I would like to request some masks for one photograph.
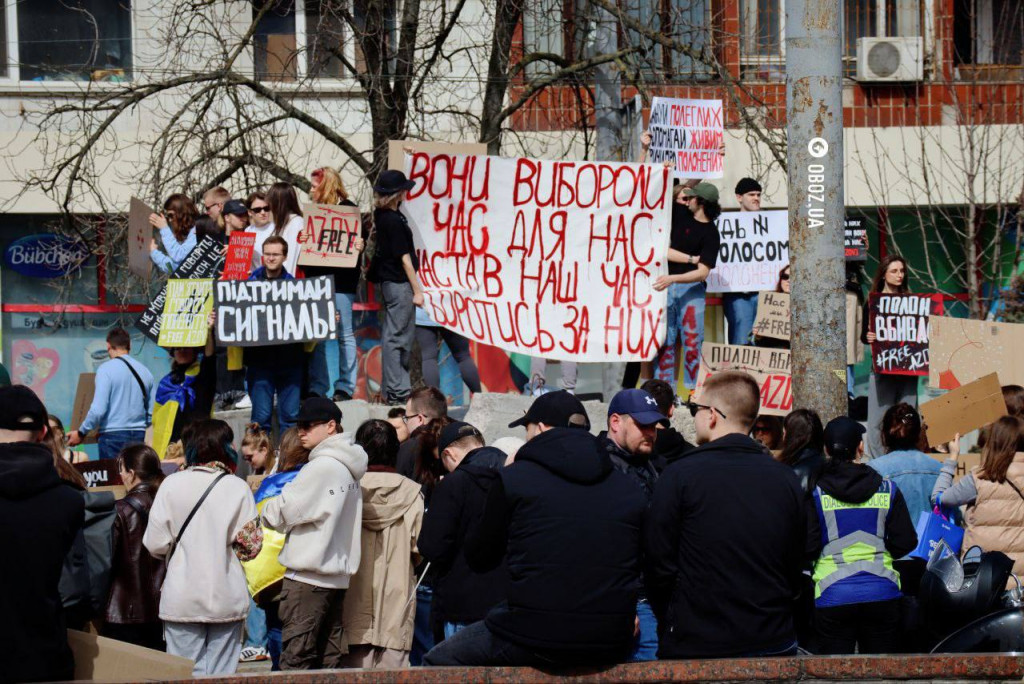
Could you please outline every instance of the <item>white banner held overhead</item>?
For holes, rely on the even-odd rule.
[[[717,221],[720,238],[720,248],[716,267],[710,273],[708,280],[708,293],[770,291],[776,289],[781,271],[789,262],[789,243],[788,210],[771,210],[758,212],[723,212]]]
[[[718,153],[724,134],[724,113],[722,100],[702,100],[655,97],[652,102],[650,118],[648,127],[652,140],[648,153],[648,161],[654,164],[673,159],[676,177],[688,179],[714,179],[723,177],[723,157]]]
[[[571,162],[439,154],[415,153],[406,157],[405,171],[416,184],[401,207],[412,227],[420,264],[419,275],[425,291],[425,309],[433,320],[473,340],[510,351],[557,360],[594,362],[652,359],[666,335],[665,292],[653,291],[655,278],[666,273],[671,207],[669,170],[651,165],[598,162]]]

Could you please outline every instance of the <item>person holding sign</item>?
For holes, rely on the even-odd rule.
[[[659,291],[669,288],[666,312],[668,333],[665,344],[659,354],[657,377],[675,385],[675,345],[681,341],[684,350],[682,363],[685,387],[692,390],[695,386],[700,365],[700,350],[703,342],[706,280],[717,262],[720,238],[715,222],[721,212],[718,189],[713,184],[701,182],[692,188],[677,186],[674,197],[677,204],[673,208],[668,274],[658,277],[654,283],[654,289]]]
[[[881,374],[873,371],[869,379],[868,400],[868,431],[866,439],[870,458],[881,457],[885,453],[881,439],[880,425],[882,418],[889,407],[904,402],[914,407],[918,405],[918,378],[914,376]],[[908,293],[906,260],[897,255],[889,255],[881,261],[872,284],[870,291],[891,294],[897,293],[902,294]],[[865,302],[862,322],[861,339],[866,345],[876,341],[875,331],[868,310],[868,302]]]
[[[727,292],[722,294],[723,308],[728,325],[728,343],[734,345],[745,345],[750,344],[753,325],[757,314],[758,292]],[[735,185],[735,194],[741,212],[760,212],[762,187],[755,179],[744,177]]]
[[[376,247],[372,267],[374,281],[380,284],[379,292],[381,300],[382,396],[388,404],[404,403],[410,394],[409,359],[415,327],[414,308],[424,304],[423,292],[417,273],[419,266],[411,231],[406,218],[398,209],[408,191],[415,187],[415,182],[408,180],[402,171],[384,170],[373,187],[375,198],[374,224],[376,236]]]
[[[160,251],[155,239],[151,239],[150,256],[152,261],[159,269],[168,273],[174,273],[197,245],[195,223],[199,216],[198,210],[192,200],[187,195],[178,193],[172,195],[164,202],[164,214],[150,214],[149,223],[160,231],[160,239],[165,252]]]
[[[266,194],[273,222],[272,236],[282,237],[287,243],[286,259],[284,265],[285,271],[292,275],[296,274],[298,256],[300,251],[298,239],[303,227],[303,216],[294,187],[288,183],[280,182],[272,185]]]

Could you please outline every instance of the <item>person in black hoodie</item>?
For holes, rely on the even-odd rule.
[[[747,434],[755,421],[760,403],[759,387],[751,375],[732,371],[712,374],[699,392],[699,403],[689,402],[689,408],[695,419],[698,447],[666,468],[657,484],[645,527],[645,587],[659,624],[659,659],[792,654],[797,650],[792,611],[803,567],[817,555],[817,548],[807,549],[805,495],[791,469],[776,462]]]
[[[809,495],[814,490],[826,464],[824,452],[824,434],[821,419],[815,411],[808,409],[796,409],[786,416],[783,425],[783,435],[782,446],[778,460],[792,468],[800,480],[802,489]]]
[[[917,536],[904,497],[895,483],[885,479],[872,468],[855,462],[864,453],[863,436],[866,429],[851,418],[839,417],[829,422],[824,431],[825,446],[830,458],[808,504],[816,524],[809,529],[809,542],[824,546],[814,568],[815,622],[819,654],[888,653],[895,647],[900,621],[900,578],[893,566],[893,559],[903,557],[917,546]]]
[[[494,607],[482,622],[476,622],[433,648],[423,660],[430,666],[452,666],[596,664],[622,662],[632,650],[639,584],[641,531],[646,502],[638,486],[618,470],[588,431],[590,423],[581,401],[564,390],[545,394],[538,398],[524,417],[511,423],[510,427],[526,425],[528,441],[519,451],[513,464],[503,469],[489,491],[484,514],[468,535],[465,552],[469,568],[484,573],[505,559],[509,576],[507,600]]]
[[[0,640],[8,654],[0,665],[0,681],[37,681],[70,680],[74,678],[74,661],[68,642],[61,599],[58,588],[64,561],[84,521],[85,505],[82,496],[63,484],[56,471],[51,450],[41,443],[48,429],[47,412],[41,401],[28,387],[18,385],[0,389],[0,518],[6,522],[0,526],[0,546],[9,562],[0,563],[0,615]]]
[[[506,596],[507,574],[503,561],[487,573],[476,573],[470,569],[463,552],[470,525],[483,515],[488,490],[498,477],[506,458],[505,452],[485,446],[482,434],[472,425],[457,421],[445,426],[440,433],[438,450],[445,468],[450,473],[439,482],[434,491],[430,507],[425,515],[418,543],[419,552],[434,567],[434,594],[431,612],[435,619],[443,622],[444,636],[448,638],[472,623],[483,619],[489,610]]]

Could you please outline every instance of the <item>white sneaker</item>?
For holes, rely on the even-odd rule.
[[[241,650],[239,662],[256,662],[268,660],[270,657],[266,649],[262,647],[246,647]]]
[[[235,403],[234,408],[238,410],[245,409],[251,409],[252,405],[251,398],[246,393],[240,400]]]

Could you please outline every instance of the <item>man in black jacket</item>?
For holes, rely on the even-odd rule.
[[[655,437],[654,447],[651,456],[651,463],[659,474],[673,461],[681,457],[694,448],[679,431],[667,423],[664,427],[660,425]],[[675,410],[676,394],[670,385],[665,381],[656,379],[651,379],[644,382],[641,386],[656,402],[659,411],[671,421]]]
[[[423,660],[427,665],[544,665],[622,662],[632,649],[640,565],[640,537],[646,503],[641,490],[616,468],[591,434],[584,406],[568,392],[560,391],[539,396],[525,416],[509,426],[526,425],[529,440],[518,452],[515,463],[503,469],[489,492],[483,517],[471,531],[464,551],[470,568],[480,573],[489,570],[505,559],[510,577],[506,600],[490,611],[484,621],[469,626],[433,649]]]
[[[0,640],[8,654],[0,665],[0,681],[36,681],[69,680],[74,678],[74,662],[68,644],[65,620],[58,588],[64,560],[84,520],[84,501],[81,495],[63,483],[57,474],[50,449],[41,443],[48,429],[47,412],[41,401],[29,388],[20,385],[0,389],[0,521],[0,546],[7,560],[0,566]]]
[[[669,465],[658,481],[645,528],[645,586],[659,623],[659,659],[788,654],[797,650],[792,611],[802,571],[817,551],[805,548],[807,524],[804,493],[791,469],[773,460],[747,435],[757,416],[760,400],[758,384],[743,372],[722,372],[713,374],[699,391],[698,403],[690,403],[700,446]]]
[[[434,566],[434,599],[431,609],[432,619],[443,624],[446,638],[472,623],[483,619],[489,610],[506,596],[507,574],[503,561],[487,573],[476,573],[469,568],[463,551],[470,526],[483,515],[488,490],[497,479],[506,458],[504,452],[484,445],[483,436],[475,427],[467,423],[456,421],[444,427],[439,435],[438,452],[448,473],[435,488],[430,507],[425,514],[418,544],[419,553]]]

